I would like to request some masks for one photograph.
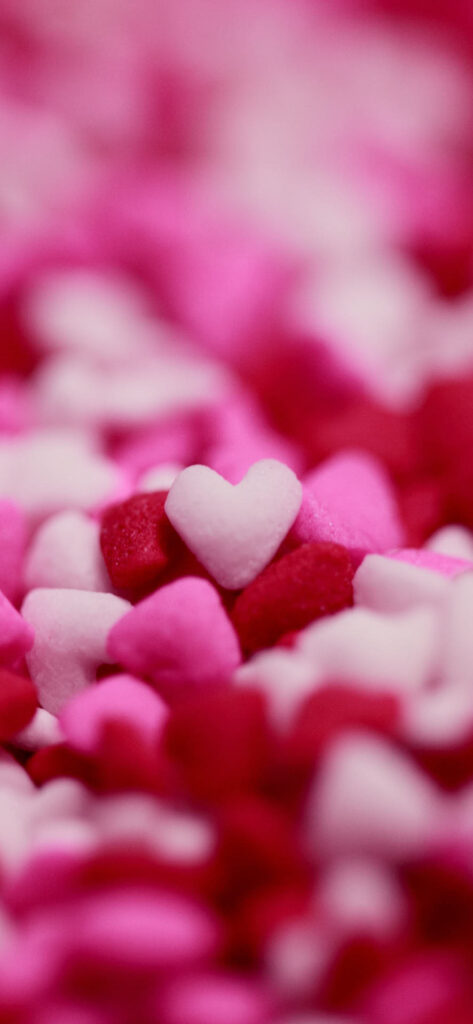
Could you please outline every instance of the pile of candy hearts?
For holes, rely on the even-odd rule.
[[[118,0],[0,0],[0,998],[0,1024],[473,1024],[473,17],[470,3],[416,0],[263,0]]]

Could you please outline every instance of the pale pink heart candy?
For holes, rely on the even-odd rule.
[[[27,396],[21,384],[12,378],[4,377],[0,382],[0,433],[3,435],[13,435],[21,432],[27,428],[30,424],[31,419]]]
[[[210,819],[185,809],[176,808],[144,793],[127,793],[100,799],[96,809],[101,842],[120,846],[138,843],[163,861],[184,867],[190,867],[208,864],[215,851],[216,843],[216,833]]]
[[[0,591],[0,665],[13,666],[32,648],[34,640],[34,629]]]
[[[420,607],[393,614],[384,614],[359,606],[320,620],[301,632],[296,646],[305,658],[311,661],[318,678],[377,691],[390,690],[401,693],[411,693],[419,690],[434,680],[440,661],[439,618],[435,608]]]
[[[150,677],[167,698],[174,699],[185,689],[227,681],[242,659],[237,637],[216,590],[208,580],[192,577],[184,577],[161,588],[149,597],[139,603],[111,629],[107,644],[109,661],[119,663],[132,673]]]
[[[138,492],[168,491],[181,471],[184,467],[180,463],[164,462],[150,468],[139,477],[136,483],[136,488]]]
[[[329,459],[304,478],[304,495],[300,511],[291,531],[291,537],[299,543],[318,540],[336,542],[348,548],[357,561],[368,552],[382,552],[401,545],[403,541],[403,533],[395,501],[394,493],[384,468],[374,457],[366,453],[353,451],[339,454]]]
[[[107,637],[111,628],[130,608],[130,603],[114,595],[68,589],[39,589],[30,591],[23,603],[22,613],[27,623],[35,628],[35,643],[27,658],[29,671],[37,689],[40,702],[44,708],[54,714],[58,714],[72,696],[95,681],[96,671],[101,664],[110,661],[107,652]]]
[[[331,857],[349,854],[360,854],[397,860],[424,853],[437,834],[444,809],[442,798],[428,778],[411,760],[384,741],[369,733],[354,730],[334,741],[328,748],[308,801],[307,816],[307,831],[309,843],[317,855]]]
[[[169,1024],[267,1024],[271,1021],[269,998],[255,982],[229,974],[210,973],[182,978],[170,983],[163,993],[158,995],[156,1023]]]
[[[114,363],[103,367],[79,355],[60,355],[49,358],[42,366],[35,379],[35,400],[39,415],[44,421],[87,427],[118,429],[134,429],[145,426],[159,418],[189,410],[205,408],[209,402],[209,396],[224,396],[226,391],[224,370],[207,361],[168,350],[163,354],[129,359],[127,363]]]
[[[220,585],[231,590],[239,589],[249,584],[271,560],[296,518],[302,499],[302,487],[294,473],[284,464],[272,459],[264,459],[254,464],[240,483],[233,487],[212,469],[200,465],[190,466],[181,473],[171,488],[165,506],[166,513],[175,528],[190,549]]]
[[[53,778],[40,788],[35,790],[34,796],[29,813],[29,823],[34,828],[52,822],[57,822],[62,826],[66,819],[71,822],[75,819],[88,818],[90,815],[92,796],[83,784],[74,778],[62,778]],[[90,826],[90,820],[85,823]]]
[[[65,738],[71,746],[86,753],[93,753],[99,741],[103,727],[107,722],[120,721],[127,723],[134,727],[145,741],[151,743],[157,741],[169,712],[161,699],[148,685],[128,675],[117,675],[108,678],[97,684],[89,687],[68,701],[59,716],[59,722]]]
[[[307,913],[305,915],[296,917],[282,923],[271,936],[264,951],[265,968],[273,989],[285,1004],[297,1005],[310,999],[315,987],[321,983],[336,951],[335,937],[322,919],[315,920],[315,915]],[[301,1020],[301,1024],[318,1024],[318,1018]]]
[[[442,686],[417,693],[401,705],[403,738],[410,744],[414,744],[419,747],[425,746],[429,747],[444,748],[461,745],[473,731],[473,708],[469,688],[463,687]]]
[[[38,273],[27,289],[23,301],[23,317],[38,348],[47,351],[73,351],[97,360],[114,361],[129,357],[146,356],[156,341],[144,296],[125,274],[105,273],[92,269],[66,268]]]
[[[435,532],[428,540],[425,545],[425,549],[429,551],[454,558],[462,559],[473,562],[473,533],[464,527],[455,525],[451,525],[442,528]]]
[[[473,684],[473,572],[465,572],[452,581],[448,596],[445,605],[442,626],[442,654],[439,675],[444,682],[468,687],[470,689]]]
[[[320,885],[317,895],[317,910],[328,920],[339,936],[358,935],[360,932],[386,938],[397,932],[406,919],[407,908],[400,884],[391,868],[367,857],[347,857],[328,865],[320,880]]]
[[[389,552],[389,557],[407,564],[435,572],[447,578],[453,578],[464,572],[473,569],[473,561],[468,559],[451,556],[430,550],[422,549],[406,548],[404,549],[398,549]]]
[[[74,951],[92,958],[94,962],[104,963],[123,969],[155,972],[157,970],[184,969],[203,962],[216,952],[220,939],[218,926],[211,912],[183,896],[142,888],[107,890],[85,899],[69,922],[69,934]]]
[[[268,710],[274,729],[283,732],[287,731],[294,719],[300,706],[319,684],[320,675],[309,658],[305,658],[301,652],[294,648],[275,647],[271,649],[259,652],[239,667],[233,676],[233,685],[240,687],[258,688],[265,696]]]
[[[443,599],[448,591],[449,581],[442,572],[432,571],[431,567],[422,567],[421,562],[417,563],[394,557],[375,554],[368,554],[363,560],[354,577],[353,583],[355,604],[380,612],[387,613],[400,612],[422,604],[434,605]]]
[[[37,708],[34,717],[27,727],[16,734],[12,742],[14,746],[22,750],[26,750],[35,751],[47,746],[59,743],[63,740],[63,735],[57,718],[43,708]]]
[[[0,589],[10,600],[14,600],[21,593],[22,579],[22,566],[26,542],[26,520],[20,508],[9,500],[0,500]]]
[[[13,790],[17,793],[26,793],[30,794],[35,791],[30,777],[24,768],[18,762],[14,757],[5,750],[0,750],[0,799],[5,793],[5,791]],[[3,838],[0,832],[0,840]]]
[[[90,436],[79,431],[61,428],[47,428],[17,437],[12,440],[0,442],[0,496],[11,497],[34,522],[55,512],[69,508],[91,509],[105,502],[114,500],[124,487],[124,475],[116,464],[96,450]]]
[[[27,554],[24,573],[27,589],[43,587],[73,589],[104,592],[110,591],[111,587],[100,547],[100,523],[80,511],[68,510],[48,518],[37,530]]]

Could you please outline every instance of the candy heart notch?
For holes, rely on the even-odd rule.
[[[165,507],[166,514],[174,527],[189,548],[219,584],[229,590],[239,589],[248,585],[271,560],[296,518],[302,501],[302,486],[291,469],[276,459],[263,459],[254,464],[238,485],[232,485],[213,470],[203,465],[190,466],[180,473],[170,490]]]

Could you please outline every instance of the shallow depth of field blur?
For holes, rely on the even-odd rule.
[[[24,344],[39,352],[62,348],[55,335],[69,331],[67,353],[74,352],[86,372],[90,318],[96,329],[114,333],[116,352],[125,341],[117,336],[117,318],[124,335],[137,333],[136,318],[151,306],[151,328],[166,344],[176,323],[189,343],[246,375],[267,344],[275,352],[275,334],[284,334],[285,345],[328,343],[377,396],[397,407],[409,404],[433,376],[461,371],[472,361],[472,257],[473,14],[468,0],[335,0],[329,3],[315,0],[223,0],[80,0],[2,0],[0,7],[0,170],[2,363],[13,370],[25,363]],[[10,296],[22,268],[28,279],[21,289],[21,326],[32,335],[21,344]],[[45,373],[45,402],[62,404],[52,361]]]
[[[181,467],[205,462],[235,484],[254,461],[272,456],[301,476],[341,450],[362,448],[375,457],[389,475],[408,547],[419,547],[444,526],[473,524],[473,0],[0,0],[0,500],[13,498],[24,512],[29,539],[46,518],[71,507],[87,514],[137,490],[167,489]],[[473,1024],[472,715],[468,735],[457,742],[458,709],[446,705],[446,748],[431,750],[443,723],[442,704],[420,730],[392,741],[403,765],[384,759],[386,692],[354,723],[375,733],[360,754],[352,787],[350,757],[334,775],[342,796],[334,826],[329,801],[320,813],[328,831],[319,842],[317,811],[303,802],[322,760],[274,730],[269,788],[249,781],[240,805],[233,790],[233,757],[245,780],[247,745],[260,743],[259,709],[240,710],[218,704],[196,726],[185,721],[205,768],[174,765],[119,736],[97,755],[93,785],[88,786],[91,761],[69,750],[44,755],[62,739],[51,716],[43,717],[41,739],[5,745],[17,764],[0,759],[0,1024]],[[448,864],[429,843],[447,807],[457,843]],[[289,649],[265,669],[280,684]],[[34,795],[23,786],[30,757],[34,759]],[[352,808],[367,785],[359,832]],[[28,586],[21,580],[11,601],[19,608]],[[340,712],[341,728],[350,728],[350,706]]]

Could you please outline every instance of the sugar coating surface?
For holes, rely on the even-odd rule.
[[[111,628],[106,642],[109,661],[118,662],[131,672],[151,678],[157,687],[171,700],[180,694],[181,690],[227,682],[241,659],[237,636],[214,587],[206,580],[186,577],[164,587],[139,603]]]
[[[100,548],[109,578],[116,589],[137,589],[156,582],[162,573],[179,553],[179,539],[166,516],[165,507],[167,492],[159,491],[134,495],[124,502],[111,506],[103,512],[100,528]]]
[[[130,676],[124,674],[108,678],[94,686],[89,687],[67,703],[60,716],[60,726],[67,741],[80,750],[93,752],[100,740],[103,725],[110,721],[125,721],[135,728],[143,739],[157,742],[159,735],[167,716],[167,710],[161,699],[146,685]]]
[[[354,577],[354,595],[356,604],[379,611],[388,612],[404,611],[422,604],[435,604],[447,596],[449,586],[448,577],[432,569],[430,565],[426,567],[423,561],[406,560],[392,557],[372,554],[365,557]]]
[[[57,714],[72,696],[94,681],[97,668],[109,659],[107,653],[107,639],[110,629],[129,609],[129,603],[114,595],[75,590],[38,588],[29,592],[21,610],[24,621],[34,633],[34,641],[27,657],[28,667],[36,687],[41,704],[46,710]]]
[[[304,495],[301,509],[293,528],[293,534],[299,543],[311,540],[322,540],[331,541],[345,545],[358,559],[367,552],[380,552],[399,545],[402,540],[402,527],[398,514],[392,489],[383,467],[372,458],[363,453],[355,452],[337,455],[310,473],[304,480]]]
[[[353,595],[352,584],[353,566],[348,552],[339,545],[318,542],[307,545],[303,545],[264,569],[260,575],[248,585],[236,600],[232,613],[232,618],[244,650],[251,653],[258,649],[270,647],[284,634],[301,629],[318,618],[335,613],[352,604]]]
[[[179,534],[217,582],[227,589],[236,590],[248,584],[271,559],[291,527],[301,504],[302,488],[294,473],[286,466],[274,460],[268,459],[255,463],[241,482],[233,487],[207,466],[194,466],[182,471],[172,486],[165,505],[166,514]]]
[[[29,547],[25,563],[25,582],[29,590],[43,587],[62,588],[101,592],[110,590],[110,583],[100,549],[99,539],[100,529],[97,521],[78,511],[70,510],[50,517],[38,528]]]

